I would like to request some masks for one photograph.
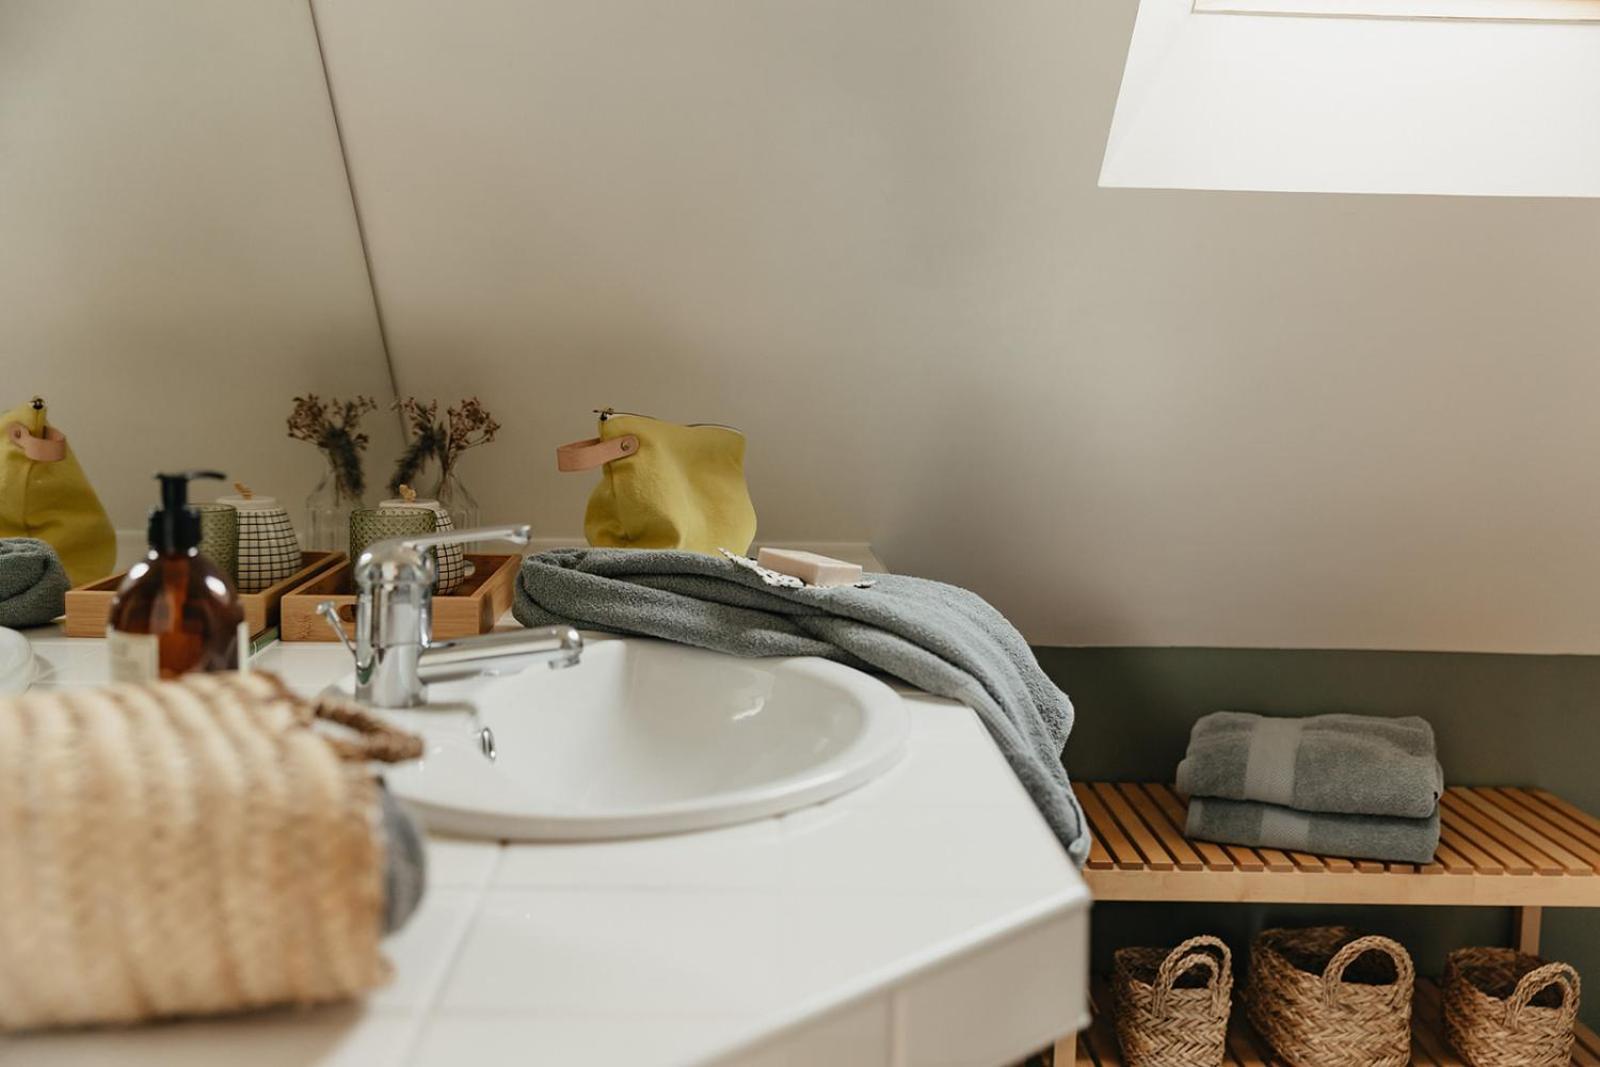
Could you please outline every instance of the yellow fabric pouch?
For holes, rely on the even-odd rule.
[[[606,411],[600,412],[599,437],[558,447],[556,464],[561,471],[603,470],[601,480],[589,497],[584,526],[587,540],[593,546],[688,550],[713,555],[723,548],[743,555],[755,536],[756,518],[744,475],[745,435],[730,427],[707,424],[682,425],[635,414]]]
[[[48,542],[57,552],[74,586],[110,576],[116,556],[115,533],[107,515],[61,432],[48,424],[45,403],[36,398],[0,417],[0,533],[0,537],[30,537]]]

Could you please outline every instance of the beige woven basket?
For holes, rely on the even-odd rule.
[[[369,758],[401,759],[420,754],[420,743],[347,705],[310,705],[266,674],[218,673],[161,683],[30,694],[0,702],[0,1031],[152,1019],[343,999],[384,983],[390,972],[379,951],[384,901],[385,841]],[[313,718],[334,719],[352,730],[340,739],[313,729]]]
[[[1222,940],[1206,935],[1191,938],[1172,949],[1134,947],[1117,950],[1114,955],[1113,984],[1115,1029],[1127,1067],[1218,1067],[1223,1061],[1232,990],[1231,953]]]
[[[1447,957],[1443,986],[1445,1024],[1448,1041],[1472,1067],[1567,1067],[1571,1062],[1575,1025],[1580,999],[1580,980],[1577,971],[1565,963],[1549,963],[1507,948],[1474,948],[1457,949]]]
[[[1251,1024],[1291,1067],[1402,1067],[1410,1063],[1410,1019],[1415,976],[1412,961],[1403,946],[1385,937],[1359,937],[1345,926],[1291,930],[1264,930],[1253,942],[1245,1001]]]

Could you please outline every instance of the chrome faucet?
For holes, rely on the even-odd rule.
[[[425,704],[427,691],[420,672],[426,667],[513,656],[537,656],[556,669],[577,665],[584,645],[580,634],[569,626],[491,634],[475,638],[433,642],[431,634],[432,590],[438,573],[431,546],[486,540],[506,540],[526,545],[532,533],[527,524],[441,533],[372,543],[356,560],[353,576],[357,596],[354,639],[345,631],[333,602],[324,600],[317,608],[355,659],[356,698],[379,707],[404,708]]]

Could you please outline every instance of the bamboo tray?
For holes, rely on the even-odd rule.
[[[1412,1063],[1418,1067],[1464,1067],[1464,1062],[1450,1047],[1443,1034],[1441,1000],[1438,987],[1427,979],[1419,978],[1416,985],[1412,1029]],[[1112,999],[1108,985],[1096,977],[1091,986],[1092,1024],[1078,1037],[1075,1056],[1069,1061],[1059,1046],[1056,1057],[1056,1067],[1123,1067],[1124,1061],[1118,1047],[1110,1015]],[[1253,1031],[1240,1013],[1236,1013],[1229,1027],[1224,1067],[1287,1067]],[[1600,1037],[1579,1023],[1571,1062],[1576,1067],[1600,1067]],[[1070,1049],[1070,1039],[1062,1045]]]
[[[517,555],[465,555],[476,570],[453,592],[432,597],[432,636],[439,639],[467,637],[490,632],[511,606],[516,578],[523,558]],[[290,591],[283,599],[281,638],[289,642],[326,642],[338,640],[326,621],[317,612],[318,604],[332,600],[346,629],[354,625],[355,600],[351,564],[347,559],[338,566],[320,573]]]
[[[239,601],[244,610],[246,623],[253,637],[279,624],[281,602],[290,590],[345,560],[343,552],[302,552],[302,565],[294,574],[257,593],[239,595]],[[106,636],[112,601],[126,574],[117,574],[67,591],[64,631],[67,637],[102,638]]]

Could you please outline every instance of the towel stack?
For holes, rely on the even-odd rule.
[[[1193,728],[1187,754],[1177,770],[1177,788],[1191,797],[1187,821],[1188,836],[1218,842],[1384,861],[1424,863],[1432,861],[1439,839],[1438,803],[1444,787],[1430,724],[1418,717],[1384,718],[1343,714],[1287,719],[1233,712],[1216,712],[1201,719]]]

